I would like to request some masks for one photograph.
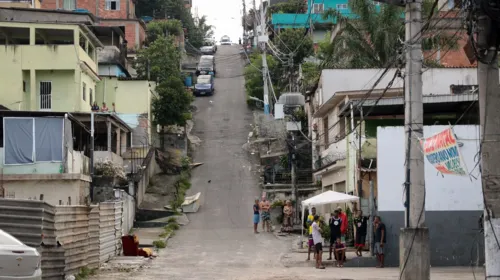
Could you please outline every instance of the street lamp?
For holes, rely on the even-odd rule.
[[[252,96],[249,96],[249,99],[259,102],[265,103],[264,102],[264,101]]]

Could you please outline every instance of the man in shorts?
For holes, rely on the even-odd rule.
[[[270,202],[265,198],[267,197],[262,197],[262,202],[261,200],[260,206],[262,222],[262,226],[263,232],[266,228],[267,225],[267,232],[270,232],[270,219],[271,221],[270,214]]]
[[[314,247],[314,243],[312,233],[312,224],[314,221],[314,217],[316,214],[316,208],[314,207],[312,207],[311,211],[307,218],[307,222],[306,222],[308,230],[308,256],[307,261],[311,260],[310,259],[310,255],[311,251],[314,251],[314,259],[316,259],[316,253]]]
[[[384,245],[386,242],[386,230],[385,225],[381,220],[380,216],[375,216],[374,221],[375,230],[374,243],[375,241],[374,248],[374,253],[376,254],[378,262],[377,268],[383,268],[384,266]]]
[[[312,225],[312,230],[313,240],[315,248],[316,260],[316,268],[319,269],[325,269],[325,268],[322,264],[322,244],[323,240],[321,234],[321,230],[319,217],[320,216],[316,215],[314,217],[314,221]]]

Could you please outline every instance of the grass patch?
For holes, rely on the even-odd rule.
[[[179,178],[175,184],[174,183],[175,189],[175,197],[170,203],[171,208],[175,211],[180,208],[185,199],[186,192],[190,189],[191,185],[190,178],[191,174],[189,158],[185,157],[182,160],[182,170]]]
[[[155,240],[157,241],[153,241],[153,246],[156,248],[161,249],[166,248],[167,244],[165,241],[161,240]]]
[[[167,221],[169,223],[176,223],[177,221],[178,220],[174,217],[170,217]]]
[[[164,228],[174,231],[174,230],[178,230],[180,227],[180,225],[176,223],[171,223],[169,224]]]
[[[91,269],[87,267],[82,267],[77,275],[75,275],[75,279],[78,280],[83,280],[88,279],[89,276],[91,276],[95,275],[96,271],[96,269]]]

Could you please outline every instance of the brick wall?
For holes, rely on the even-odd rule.
[[[55,3],[59,0],[43,0],[41,3],[41,8],[44,9],[57,9],[57,4]]]
[[[85,9],[89,11],[93,14],[99,17],[109,19],[128,19],[126,18],[135,19],[135,5],[132,0],[119,0],[119,10],[105,10],[105,0],[76,0],[76,7],[80,9]],[[63,8],[63,2],[64,0],[43,0],[41,5],[42,9],[52,9]],[[127,15],[127,2],[129,3],[128,16]],[[96,11],[96,3],[98,3],[98,8]],[[57,1],[60,3],[57,6]]]
[[[100,25],[109,26],[125,26],[125,38],[127,41],[127,46],[129,50],[135,50],[139,47],[140,48],[143,44],[146,36],[146,32],[142,24],[140,24],[139,20],[122,20],[124,21],[116,20],[110,21],[101,21]],[[139,39],[139,45],[140,46],[136,46],[136,40],[137,36]],[[140,33],[136,34],[136,27],[137,25]]]

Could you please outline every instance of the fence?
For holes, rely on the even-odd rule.
[[[0,199],[0,228],[11,234],[29,246],[35,247],[41,252],[42,260],[43,279],[60,279],[65,275],[72,275],[77,273],[82,267],[95,268],[122,252],[121,237],[124,231],[129,225],[123,226],[125,212],[131,213],[128,204],[134,205],[133,201],[122,200],[103,202],[97,205],[85,206],[53,206],[41,201],[9,199]]]

